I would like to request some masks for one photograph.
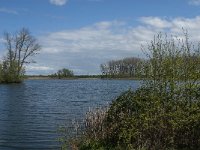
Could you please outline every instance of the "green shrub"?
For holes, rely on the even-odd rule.
[[[77,142],[77,146],[82,150],[106,149],[138,149],[136,150],[143,149],[200,149],[200,103],[196,101],[189,105],[184,99],[177,99],[175,100],[165,99],[169,96],[162,97],[158,94],[157,96],[155,92],[150,89],[141,88],[134,92],[130,90],[125,92],[116,99],[110,106],[103,118],[103,120],[97,127],[96,125],[86,126],[84,132]],[[96,132],[101,128],[101,132]]]
[[[76,144],[78,149],[86,149],[90,150],[99,149],[123,149],[132,150],[151,149],[155,150],[166,149],[185,149],[193,150],[200,149],[200,71],[200,47],[195,48],[192,44],[188,42],[188,37],[185,33],[185,40],[173,39],[175,38],[169,39],[159,34],[148,46],[149,53],[147,54],[148,58],[139,64],[137,70],[139,75],[144,78],[142,87],[134,91],[129,90],[123,93],[115,100],[111,103],[108,109],[104,110],[102,114],[95,111],[89,113],[92,117],[88,120],[86,119],[86,124]],[[90,126],[86,126],[89,122]],[[96,122],[93,124],[90,122]]]
[[[146,89],[139,89],[135,92],[129,91],[121,95],[111,106],[108,112],[108,118],[106,126],[109,128],[109,140],[106,140],[114,145],[112,146],[122,146],[127,148],[125,149],[139,149],[144,146],[147,149],[174,149],[172,148],[180,149],[184,148],[191,149],[196,149],[200,148],[200,102],[194,102],[189,106],[184,99],[166,99],[167,95],[165,97],[161,97],[150,90]]]

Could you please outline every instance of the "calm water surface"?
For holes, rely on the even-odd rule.
[[[0,150],[31,150],[33,149],[38,150],[42,149],[46,150],[55,149],[59,149],[58,136],[59,138],[58,128],[66,124],[70,124],[75,119],[79,119],[84,117],[84,113],[91,107],[106,105],[122,92],[130,88],[135,89],[139,86],[139,81],[125,80],[28,80],[20,84],[0,85]]]

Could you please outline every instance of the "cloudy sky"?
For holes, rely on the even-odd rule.
[[[200,0],[0,0],[0,57],[2,58],[5,52],[3,45],[3,41],[2,36],[5,31],[14,32],[24,27],[28,28],[42,46],[41,53],[34,58],[38,63],[27,65],[27,74],[48,74],[56,72],[59,69],[65,67],[73,70],[77,74],[99,74],[100,72],[99,65],[109,60],[133,56],[142,57],[141,45],[145,45],[159,32],[166,32],[173,35],[181,35],[182,31],[182,28],[187,29],[191,40],[196,41],[200,41]]]

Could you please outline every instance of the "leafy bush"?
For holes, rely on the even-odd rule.
[[[25,70],[23,67],[21,68],[20,75],[18,73],[18,66],[16,61],[13,61],[11,64],[9,61],[5,60],[1,63],[3,64],[0,64],[0,83],[20,83],[22,80],[24,76]]]
[[[194,48],[196,47],[189,43],[187,34],[185,32],[185,40],[173,39],[175,38],[169,39],[159,34],[148,46],[149,53],[147,53],[148,58],[139,64],[138,73],[141,77],[145,77],[143,83],[142,87],[134,91],[129,90],[123,93],[115,100],[111,104],[108,109],[104,111],[103,115],[94,112],[89,115],[94,116],[89,120],[86,119],[86,123],[95,121],[95,124],[90,124],[90,126],[85,126],[83,131],[80,135],[80,138],[76,139],[76,144],[78,149],[92,149],[90,150],[99,149],[131,149],[139,150],[144,149],[153,149],[157,150],[164,149],[188,149],[193,150],[200,149],[200,71],[200,47]]]
[[[160,97],[159,93],[157,94],[151,89],[140,88],[134,92],[130,90],[125,92],[116,99],[110,106],[108,110],[97,110],[105,113],[102,115],[95,112],[94,110],[92,116],[90,112],[90,120],[86,119],[86,123],[91,125],[85,126],[85,130],[80,137],[76,139],[77,148],[81,150],[108,149],[139,149],[200,149],[200,102],[195,100],[192,104],[188,104],[184,99],[178,99],[174,100],[170,99],[170,95],[166,95],[165,97]],[[198,95],[197,100],[199,100],[200,98]]]
[[[121,95],[111,106],[108,112],[108,118],[106,126],[111,129],[108,136],[111,143],[115,146],[122,146],[127,148],[125,149],[139,149],[144,146],[147,149],[180,149],[184,148],[191,149],[199,149],[200,147],[200,103],[199,101],[193,102],[189,104],[182,98],[174,100],[170,99],[170,95],[166,95],[165,97],[160,97],[159,93],[156,96],[155,92],[148,89],[139,89],[135,92],[129,91]]]

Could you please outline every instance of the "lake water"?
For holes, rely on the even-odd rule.
[[[110,102],[122,92],[129,89],[136,89],[139,85],[139,81],[127,80],[85,80],[27,80],[20,84],[0,85],[0,150],[31,150],[33,149],[38,150],[42,149],[47,150],[53,149],[55,150],[60,148],[58,140],[59,136],[58,130],[60,126],[71,124],[72,120],[83,118],[86,111],[88,111],[89,107],[94,107],[106,105]]]

